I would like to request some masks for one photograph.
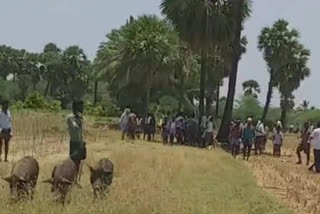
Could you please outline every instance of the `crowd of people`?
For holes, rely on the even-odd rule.
[[[127,107],[122,114],[119,121],[121,132],[122,130],[122,140],[127,136],[128,138],[133,140],[136,138],[140,139],[140,136],[143,132],[143,140],[154,141],[154,137],[157,129],[161,132],[162,141],[164,145],[171,145],[176,144],[181,145],[198,146],[204,148],[210,145],[214,145],[214,129],[215,127],[212,116],[206,117],[205,115],[202,119],[200,126],[199,134],[198,131],[198,119],[193,115],[188,116],[183,113],[179,113],[173,116],[165,116],[157,122],[153,113],[148,113],[146,117],[142,117],[140,118],[133,112]]]
[[[157,128],[160,130],[163,144],[168,145],[176,144],[180,145],[197,146],[201,148],[206,148],[210,145],[215,146],[215,126],[213,116],[203,116],[199,126],[198,119],[193,115],[186,115],[182,113],[172,116],[164,117],[157,122],[154,114],[149,113],[144,117],[139,117],[127,107],[122,114],[119,121],[123,139],[127,137],[132,140],[140,139],[143,134],[143,140],[154,141]],[[273,156],[280,157],[285,132],[280,121],[277,122],[272,131],[259,120],[255,125],[251,117],[244,123],[240,120],[231,121],[229,133],[229,144],[232,155],[235,159],[242,149],[243,160],[249,160],[253,145],[256,156],[264,153],[268,139],[272,139],[273,149]],[[70,157],[76,164],[79,171],[80,161],[86,159],[86,147],[82,137],[82,114],[84,106],[82,102],[73,102],[73,113],[69,115],[67,120],[70,137]],[[310,160],[311,146],[314,150],[314,163],[309,167],[309,171],[315,169],[320,174],[320,121],[315,129],[312,124],[305,123],[299,137],[301,139],[296,151],[298,159],[297,164],[302,164],[301,152],[306,153],[306,165],[310,166]],[[9,102],[3,102],[0,112],[0,162],[1,160],[3,143],[5,148],[4,156],[4,160],[8,162],[9,143],[12,137],[12,123],[11,114],[9,110]]]

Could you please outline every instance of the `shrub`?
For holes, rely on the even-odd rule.
[[[24,107],[30,109],[35,109],[33,110],[42,109],[46,109],[47,105],[48,107],[47,100],[38,92],[34,92],[30,94],[29,94],[24,103]]]

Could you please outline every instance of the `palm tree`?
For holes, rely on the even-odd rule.
[[[178,38],[176,34],[170,26],[162,20],[155,16],[142,16],[135,20],[131,18],[129,22],[118,30],[113,31],[107,36],[109,40],[105,43],[102,43],[99,52],[98,50],[97,68],[106,76],[112,78],[110,82],[110,87],[119,89],[124,88],[130,85],[138,85],[144,89],[145,93],[143,97],[144,101],[144,113],[148,112],[152,86],[154,81],[156,81],[163,72],[172,72],[167,66],[172,63],[172,61],[178,53]]]
[[[162,12],[175,27],[179,33],[181,38],[189,44],[194,51],[198,53],[201,57],[200,86],[200,97],[199,114],[200,119],[204,113],[204,103],[206,84],[206,76],[208,69],[208,56],[218,42],[223,42],[230,41],[230,37],[236,38],[238,35],[232,36],[236,25],[234,21],[240,19],[240,24],[239,31],[241,31],[241,25],[243,18],[248,16],[249,14],[249,5],[247,0],[222,0],[224,1],[216,0],[203,1],[201,0],[162,0],[161,9],[162,7]],[[229,106],[231,101],[233,101],[232,92],[229,95]],[[240,43],[240,32],[237,40],[237,48]],[[232,112],[232,106],[230,111],[229,109],[228,113]],[[244,7],[248,10],[243,10]],[[236,11],[240,8],[239,12]]]
[[[266,119],[271,101],[274,87],[278,87],[279,74],[281,70],[286,64],[288,60],[290,53],[291,47],[296,44],[299,34],[297,30],[289,28],[289,24],[287,21],[280,19],[274,23],[272,27],[267,27],[263,28],[259,37],[258,45],[258,49],[263,52],[263,57],[267,64],[270,76],[267,95],[266,102],[261,120],[264,121]]]
[[[238,64],[241,57],[242,52],[245,52],[241,45],[241,32],[243,28],[243,24],[247,17],[249,17],[251,10],[250,11],[251,1],[247,0],[231,0],[232,5],[231,10],[232,12],[230,16],[233,21],[232,35],[231,44],[232,49],[231,56],[231,64],[229,78],[228,92],[227,99],[223,116],[221,126],[218,133],[217,138],[220,142],[228,142],[229,129],[229,125],[232,119],[232,116],[234,101],[236,87],[238,68]]]
[[[291,100],[293,100],[293,92],[300,87],[301,82],[306,78],[310,76],[310,70],[307,66],[308,61],[310,56],[310,50],[306,49],[302,44],[297,43],[296,45],[292,47],[290,57],[286,66],[282,68],[282,70],[279,75],[279,90],[281,94],[282,99],[281,106],[282,110],[281,119],[282,124],[285,126],[286,122],[287,111],[291,109],[290,104]]]
[[[307,111],[309,108],[310,102],[306,100],[303,100],[302,104],[300,106],[303,111]]]
[[[244,95],[247,96],[252,96],[256,98],[257,98],[259,93],[261,92],[259,83],[257,81],[253,80],[248,80],[242,83],[242,84],[244,92]]]

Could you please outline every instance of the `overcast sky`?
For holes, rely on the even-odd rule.
[[[130,15],[135,16],[145,14],[160,14],[159,5],[161,0],[56,0],[0,0],[0,44],[5,44],[13,47],[30,51],[41,52],[45,44],[52,41],[62,48],[71,45],[80,45],[91,59],[95,56],[97,48],[100,42],[104,40],[106,35],[111,29],[116,28],[123,24]],[[261,30],[264,26],[271,25],[279,18],[283,18],[289,21],[292,26],[298,29],[301,33],[302,41],[307,48],[311,49],[312,55],[309,64],[313,75],[303,83],[299,90],[295,91],[296,99],[296,103],[300,103],[305,99],[310,100],[311,104],[320,108],[320,96],[318,97],[320,87],[319,83],[320,77],[318,70],[320,66],[320,49],[319,45],[320,31],[317,23],[320,16],[320,0],[254,0],[253,13],[250,19],[246,24],[244,33],[247,37],[249,42],[247,49],[247,53],[242,59],[240,63],[237,90],[238,98],[242,93],[241,83],[246,80],[251,79],[255,79],[260,83],[262,90],[260,97],[261,102],[264,103],[267,90],[267,85],[269,77],[261,54],[257,49],[257,38]],[[279,96],[276,92],[272,104],[279,106]],[[227,82],[225,82],[224,93],[226,93],[226,88]]]

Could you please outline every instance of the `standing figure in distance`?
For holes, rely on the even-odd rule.
[[[9,103],[10,102],[6,101],[2,103],[2,108],[0,112],[0,160],[1,162],[2,148],[3,142],[5,145],[5,157],[4,161],[7,162],[8,162],[9,143],[12,137],[12,123],[11,114],[9,110]]]
[[[244,126],[242,136],[243,148],[244,146],[243,151],[244,155],[243,157],[244,161],[245,159],[249,160],[249,159],[251,152],[252,145],[255,140],[255,129],[253,125],[252,124],[252,119],[248,117],[247,124]]]
[[[84,104],[83,101],[74,101],[72,105],[73,111],[68,117],[67,120],[68,127],[70,138],[70,149],[69,153],[70,155],[70,159],[75,163],[77,172],[77,176],[80,181],[81,174],[80,169],[81,161],[86,159],[87,154],[86,145],[86,144],[83,139],[83,118],[82,116],[84,108]]]
[[[122,133],[122,140],[124,140],[124,138],[128,131],[128,122],[129,118],[130,110],[129,108],[126,108],[122,114],[119,121],[120,126]]]
[[[304,125],[304,128],[301,133],[301,141],[299,145],[298,144],[297,152],[298,160],[297,164],[301,164],[302,163],[301,158],[301,153],[303,150],[307,157],[307,163],[306,161],[307,166],[309,165],[310,157],[310,144],[309,140],[311,133],[309,128],[309,124],[307,121]]]

